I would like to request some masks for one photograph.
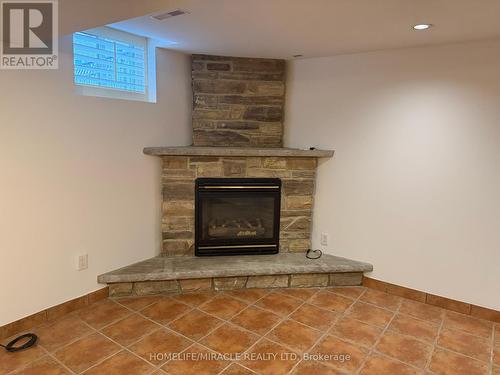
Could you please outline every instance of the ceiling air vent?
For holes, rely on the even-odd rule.
[[[180,9],[176,9],[176,10],[164,13],[153,15],[150,17],[152,18],[159,21],[162,21],[168,18],[169,18],[182,15],[184,14],[188,14],[189,12]]]

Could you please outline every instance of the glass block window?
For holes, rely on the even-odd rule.
[[[147,88],[147,44],[146,39],[122,32],[101,28],[73,34],[74,72],[74,81],[77,85],[116,90],[140,94],[146,94]]]

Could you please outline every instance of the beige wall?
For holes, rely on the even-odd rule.
[[[285,142],[288,146],[333,148],[337,151],[334,159],[321,163],[315,206],[313,245],[320,247],[320,232],[330,233],[330,245],[325,249],[329,253],[371,262],[374,266],[374,278],[500,310],[500,40],[435,47],[398,50],[324,58],[299,60],[290,64],[287,86],[287,106],[285,120]]]
[[[96,281],[98,274],[153,256],[160,252],[160,160],[142,154],[142,147],[156,145],[187,145],[191,142],[190,110],[191,97],[189,56],[158,49],[158,104],[78,96],[73,91],[71,54],[66,53],[71,49],[70,38],[63,38],[59,71],[0,71],[0,277],[2,284],[0,291],[0,326],[17,319],[100,288]],[[89,253],[89,270],[76,271],[76,258],[79,253]]]

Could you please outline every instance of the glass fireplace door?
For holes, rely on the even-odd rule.
[[[195,239],[196,255],[225,255],[248,254],[262,254],[277,253],[279,246],[279,231],[281,184],[280,179],[217,179],[203,178],[196,181],[196,218]]]

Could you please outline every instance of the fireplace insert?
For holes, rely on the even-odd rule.
[[[281,180],[272,178],[197,178],[196,183],[195,208],[195,255],[199,256],[220,255],[268,254],[278,253],[279,247]]]

